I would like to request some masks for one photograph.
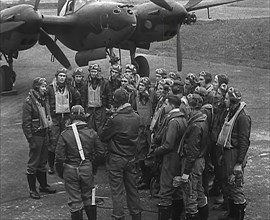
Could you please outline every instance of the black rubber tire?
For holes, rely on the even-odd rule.
[[[150,73],[150,69],[149,64],[147,60],[144,56],[137,56],[135,59],[135,60],[137,63],[139,67],[138,74],[142,77],[149,77]]]
[[[0,87],[1,92],[10,91],[13,89],[13,83],[14,83],[16,79],[16,75],[14,71],[8,66],[6,65],[4,65],[0,67],[1,69],[0,74],[1,74],[0,78],[0,82],[1,88]]]

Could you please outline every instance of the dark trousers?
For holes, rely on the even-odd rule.
[[[96,108],[92,107],[88,107],[86,110],[86,113],[90,114],[89,115],[87,119],[87,123],[89,128],[93,128],[95,131],[99,133],[101,130],[106,121],[106,109],[103,105],[102,107],[98,107]]]
[[[69,113],[62,114],[60,113],[58,114],[54,114],[56,115],[52,116],[52,121],[53,123],[51,127],[50,140],[49,151],[54,153],[56,148],[59,137],[62,131],[65,129],[66,123],[69,118]]]
[[[162,165],[160,179],[160,186],[159,197],[160,199],[159,204],[162,206],[168,206],[172,205],[172,201],[175,200],[182,200],[183,198],[183,191],[181,187],[175,188],[173,186],[173,178],[176,176],[180,176],[181,172],[181,168],[180,170],[181,165],[179,157],[176,153],[172,152],[169,153],[163,156],[163,160]]]
[[[204,158],[200,158],[195,161],[191,174],[190,172],[189,182],[185,183],[182,184],[184,193],[185,211],[189,214],[194,214],[198,212],[198,207],[204,207],[207,203],[207,199],[205,195],[203,186],[202,185],[202,174],[205,166],[205,162]]]
[[[223,176],[222,178],[225,192],[229,199],[233,200],[235,204],[244,204],[246,200],[245,199],[244,191],[242,186],[233,185],[229,184],[231,175],[233,174],[233,169],[237,161],[238,151],[238,149],[236,148],[231,148],[233,149],[224,150],[224,153],[222,163],[222,172]]]
[[[84,207],[82,206],[87,206],[91,205],[92,188],[93,188],[94,177],[92,173],[92,165],[90,161],[79,166],[75,166],[66,164],[64,164],[64,169],[63,176],[65,183],[65,189],[68,196],[68,205],[70,209],[71,212],[75,212],[80,210]]]
[[[35,174],[37,170],[38,171],[42,172],[46,172],[46,166],[48,155],[48,151],[49,139],[47,134],[44,136],[36,136],[34,135],[30,144],[29,145],[30,150],[29,155],[29,159],[27,165],[27,174]]]
[[[116,218],[120,218],[125,216],[124,211],[124,199],[125,195],[124,190],[126,191],[126,196],[127,204],[129,211],[131,215],[135,215],[141,212],[142,209],[140,203],[139,195],[136,184],[136,176],[135,157],[130,159],[122,157],[118,155],[113,154],[109,153],[107,161],[107,168],[109,175],[109,182],[111,189],[112,194],[113,210],[112,216]]]

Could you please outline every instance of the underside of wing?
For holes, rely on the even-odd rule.
[[[188,8],[187,11],[193,11],[202,9],[207,8],[214,7],[226,4],[230,4],[231,3],[243,1],[244,0],[232,0],[228,1],[217,1],[212,3],[206,2],[202,2],[198,4],[193,7]]]

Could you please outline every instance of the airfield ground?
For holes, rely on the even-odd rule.
[[[229,76],[231,85],[240,89],[252,119],[251,145],[248,155],[248,162],[245,172],[245,190],[248,202],[246,220],[270,220],[269,208],[270,200],[270,177],[269,173],[270,167],[269,159],[270,155],[270,131],[269,127],[270,121],[270,57],[269,53],[270,45],[269,35],[270,29],[270,17],[254,19],[199,21],[193,26],[183,26],[181,30],[184,59],[182,76],[189,72],[197,73],[204,69],[213,73],[224,73]],[[57,176],[48,176],[49,183],[59,191],[56,195],[43,196],[41,200],[33,200],[29,198],[27,183],[25,173],[26,164],[28,156],[28,146],[21,129],[21,110],[22,104],[32,83],[34,77],[39,76],[47,77],[48,82],[52,80],[56,69],[61,66],[57,62],[51,63],[49,53],[45,47],[38,45],[27,51],[20,53],[19,60],[15,60],[14,67],[17,74],[17,82],[15,88],[19,95],[8,97],[4,96],[0,97],[1,122],[0,187],[0,220],[30,219],[37,220],[52,219],[56,220],[69,219],[69,212],[66,204],[67,200],[62,181]],[[152,73],[157,67],[164,67],[171,71],[176,70],[175,49],[175,38],[170,41],[153,44],[147,55]],[[103,205],[98,207],[98,220],[109,220],[112,206],[105,167],[101,167],[96,177],[97,195],[108,197]],[[143,219],[148,220],[156,220],[158,215],[154,200],[149,198],[148,190],[139,192],[144,206]],[[247,5],[255,10],[268,7],[270,2],[247,0]],[[65,53],[74,66],[74,52],[62,46]],[[211,211],[210,220],[214,220],[223,213]],[[98,61],[102,66],[104,70],[108,70],[108,61]],[[128,63],[128,53],[123,53],[123,64]],[[238,5],[238,13],[241,13],[241,9]],[[105,71],[104,75],[109,74]],[[144,53],[146,51],[138,51]]]

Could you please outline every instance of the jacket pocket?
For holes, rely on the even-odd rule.
[[[38,132],[36,131],[40,130],[40,120],[38,119],[32,119],[32,131],[34,132]]]

